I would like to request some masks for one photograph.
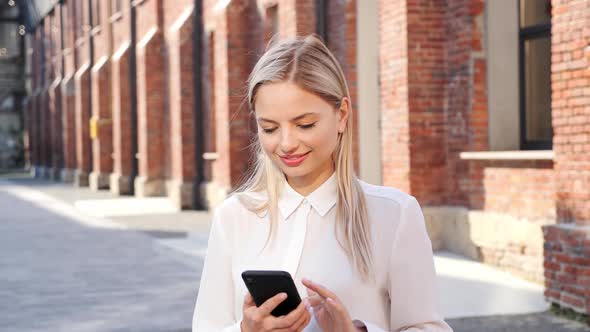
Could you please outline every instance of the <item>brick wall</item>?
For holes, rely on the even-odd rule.
[[[482,12],[461,10],[466,3],[451,3],[448,7],[438,1],[431,2],[381,1],[380,6],[380,22],[382,27],[380,43],[381,67],[382,156],[383,164],[383,183],[410,192],[426,205],[444,204],[449,192],[454,192],[456,178],[451,175],[454,170],[451,164],[447,170],[447,149],[456,154],[468,148],[464,142],[469,133],[460,131],[460,143],[455,147],[448,136],[445,124],[470,112],[468,96],[465,94],[471,81],[472,72],[468,71],[469,66],[465,61],[479,44],[480,40],[472,41],[473,20]],[[459,24],[451,24],[446,18],[462,16]],[[456,41],[467,38],[469,42],[457,46]],[[449,87],[465,92],[449,91]]]
[[[194,89],[195,85],[194,78],[194,52],[203,52],[200,48],[193,49],[193,17],[195,10],[192,0],[166,0],[164,4],[164,20],[167,55],[167,78],[169,117],[169,154],[171,163],[169,173],[171,180],[167,186],[168,194],[173,198],[177,205],[183,208],[190,208],[193,204],[193,180],[196,175],[195,150],[195,131],[194,114],[195,110]]]
[[[41,89],[38,98],[31,101],[32,109],[29,119],[37,115],[40,124],[53,119],[50,126],[41,125],[35,133],[34,123],[30,125],[31,149],[39,155],[38,165],[53,166],[54,159],[50,144],[35,144],[36,133],[39,143],[53,131],[60,134],[52,139],[63,151],[62,173],[64,179],[73,178],[70,173],[76,169],[76,185],[93,184],[94,189],[111,187],[112,191],[119,194],[129,193],[132,155],[131,146],[131,97],[129,72],[130,56],[129,7],[123,3],[121,13],[110,13],[112,4],[91,0],[93,15],[100,17],[99,27],[91,27],[89,2],[64,1],[61,5],[64,9],[64,49],[38,47],[37,87],[46,87],[54,80],[56,69],[62,73],[59,88],[48,93]],[[144,0],[134,2],[137,18],[137,62],[138,152],[139,175],[136,188],[138,195],[186,195],[195,173],[193,75],[193,1]],[[218,152],[219,159],[209,163],[209,178],[227,191],[240,183],[249,164],[248,145],[255,130],[243,101],[247,75],[262,52],[265,38],[261,33],[264,25],[268,28],[267,8],[276,4],[276,30],[284,37],[314,33],[316,28],[315,1],[283,1],[262,0],[254,2],[244,0],[214,9],[218,1],[204,1],[206,38],[203,53],[210,60],[203,63],[209,78],[204,86],[205,108],[209,110],[204,123],[210,138],[206,151]],[[356,1],[330,2],[328,24],[329,46],[340,60],[350,85],[352,100],[356,103]],[[44,23],[39,30],[38,41],[47,40],[42,34],[59,32],[59,28],[51,29]],[[97,124],[97,138],[90,139],[90,122]],[[44,111],[49,106],[60,107],[63,115],[56,117],[54,110]],[[62,54],[65,64],[63,69],[55,62]],[[118,32],[111,35],[110,29]]]
[[[445,7],[443,3],[439,1],[427,3],[407,2],[408,78],[408,102],[409,122],[410,184],[412,193],[424,204],[439,204],[444,202],[445,192],[445,185],[443,181],[445,177],[444,126],[444,87],[445,67],[443,55],[445,43],[445,32],[444,19]],[[464,110],[449,107],[446,111],[450,114]],[[470,15],[462,22],[469,22]],[[453,39],[449,36],[446,47],[450,46],[448,41]],[[448,29],[451,35],[456,29]],[[453,10],[452,3],[447,11]],[[465,28],[469,28],[469,23],[465,23]]]
[[[348,85],[352,102],[353,137],[354,137],[353,147],[354,165],[358,174],[359,164],[358,155],[359,143],[358,120],[359,115],[363,110],[358,109],[358,104],[357,95],[358,91],[357,82],[357,33],[356,0],[347,0],[345,1],[328,1],[327,16],[327,46],[334,54],[340,63],[344,72]]]
[[[52,13],[48,16],[50,28],[52,56],[51,60],[52,66],[52,79],[49,86],[49,105],[51,121],[50,127],[52,146],[51,156],[50,175],[52,179],[59,179],[63,163],[62,132],[62,90],[61,86],[63,78],[61,36],[60,31],[61,16],[60,5],[58,4]]]
[[[505,160],[470,160],[469,173],[465,176],[468,180],[466,185],[469,202],[468,206],[472,209],[506,214],[517,218],[526,219],[531,222],[540,224],[549,222],[553,223],[556,217],[555,192],[555,183],[553,167],[553,162],[549,160],[523,160],[519,161]]]
[[[76,166],[76,140],[75,135],[76,131],[75,122],[75,88],[74,77],[77,66],[77,58],[75,50],[76,33],[75,24],[75,12],[76,1],[70,0],[66,0],[62,5],[64,25],[64,48],[63,52],[64,62],[64,70],[62,84],[62,126],[63,158],[64,156],[63,164],[62,179],[68,182],[73,181],[73,173]]]
[[[75,76],[75,99],[76,155],[76,173],[74,181],[77,186],[88,186],[88,177],[92,168],[91,144],[89,128],[89,122],[91,114],[90,73],[92,65],[90,54],[90,27],[88,2],[76,2],[74,19],[77,30],[76,35],[77,70]]]
[[[545,296],[550,301],[573,309],[578,312],[590,314],[590,229],[586,227],[582,228],[569,224],[560,224],[544,228],[545,248],[544,258],[545,278]]]
[[[279,33],[282,38],[294,37],[309,34],[315,32],[316,27],[315,0],[286,0],[278,2],[278,9]]]
[[[590,24],[590,11],[587,1],[556,1],[553,5],[552,34],[552,107],[554,138],[554,150],[556,155],[557,191],[558,199],[557,206],[559,219],[563,222],[573,222],[590,225],[590,168],[588,164],[590,160],[590,57],[590,32],[588,28]]]
[[[254,132],[249,113],[247,101],[244,99],[246,88],[245,82],[258,56],[256,51],[253,52],[253,47],[261,47],[263,43],[260,28],[257,7],[248,1],[232,1],[217,17],[215,28],[215,62],[213,67],[215,72],[215,84],[214,91],[215,95],[216,145],[219,155],[213,169],[213,181],[219,184],[224,189],[229,190],[238,185],[243,178],[244,172],[248,167],[250,152],[248,146]]]
[[[381,148],[383,176],[383,184],[396,187],[406,192],[410,192],[410,167],[408,83],[408,41],[407,26],[408,22],[406,0],[393,1],[389,0],[380,0],[379,5],[379,23],[382,28],[379,41],[380,49],[380,75],[379,79],[381,84],[380,94],[381,112]]]
[[[136,6],[137,18],[137,43],[136,47],[137,75],[137,86],[138,142],[138,154],[139,176],[136,180],[135,193],[141,196],[155,196],[165,194],[163,178],[167,160],[164,148],[165,138],[164,132],[168,120],[167,116],[165,84],[166,80],[165,73],[165,59],[163,55],[164,38],[162,28],[162,0],[146,0],[141,2]]]
[[[557,220],[560,224],[545,227],[545,256],[546,297],[551,301],[573,309],[582,313],[590,314],[590,81],[590,17],[590,7],[587,1],[577,0],[552,1],[551,70],[552,96],[553,149],[555,153],[555,165]]]
[[[488,130],[486,96],[486,70],[484,30],[483,22],[484,18],[484,2],[479,0],[467,0],[463,1],[454,1],[447,9],[445,20],[448,33],[445,45],[445,56],[447,60],[447,78],[445,82],[445,95],[448,110],[444,119],[447,128],[446,133],[446,156],[448,172],[448,177],[444,184],[447,191],[446,203],[452,205],[467,205],[470,182],[465,179],[464,175],[469,173],[469,166],[466,161],[459,159],[459,153],[465,151],[484,151],[488,149]]]
[[[91,28],[92,41],[93,45],[93,66],[91,72],[91,82],[92,91],[91,95],[92,111],[92,116],[91,121],[96,129],[95,137],[92,137],[92,172],[90,176],[90,185],[93,190],[109,188],[109,175],[113,170],[113,161],[112,156],[113,148],[112,125],[111,76],[111,72],[110,59],[112,51],[112,40],[110,18],[111,4],[107,2],[96,0],[91,1],[93,8],[93,24]]]
[[[515,229],[535,229],[536,241],[517,236],[504,247],[489,245],[492,241],[470,244],[469,248],[476,244],[476,258],[512,271],[533,280],[542,281],[544,276],[540,270],[542,225],[554,222],[556,214],[556,181],[552,160],[472,160],[459,157],[462,151],[489,151],[488,134],[486,34],[485,27],[485,2],[481,0],[454,0],[446,2],[382,1],[379,10],[381,31],[380,48],[381,119],[383,183],[411,193],[426,207],[449,206],[461,206],[481,213],[464,220],[465,227],[480,227],[479,223],[485,219],[501,220],[500,216],[506,216],[506,226]],[[441,214],[440,222],[447,220]],[[489,214],[489,218],[480,214]],[[464,236],[470,236],[468,230]]]

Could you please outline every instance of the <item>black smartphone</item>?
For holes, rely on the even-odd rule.
[[[260,270],[250,270],[242,272],[242,278],[244,281],[257,306],[261,306],[265,301],[279,293],[283,292],[287,294],[287,298],[276,307],[271,313],[273,316],[278,317],[287,314],[298,307],[301,302],[301,299],[291,276],[288,272],[284,271]]]

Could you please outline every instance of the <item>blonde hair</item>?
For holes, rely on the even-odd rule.
[[[251,72],[248,82],[248,101],[251,113],[255,114],[255,100],[258,89],[264,84],[280,82],[291,82],[303,89],[320,97],[338,110],[344,97],[350,101],[350,95],[343,71],[335,57],[316,35],[307,36],[275,43],[261,57]],[[345,130],[338,138],[338,143],[332,157],[335,162],[338,193],[335,232],[340,245],[363,279],[372,278],[372,254],[370,238],[370,228],[364,195],[361,186],[353,168],[353,155],[352,116],[348,116]],[[234,193],[248,209],[258,214],[269,213],[270,229],[265,248],[271,240],[277,225],[278,201],[286,181],[285,176],[266,154],[261,147],[259,140],[253,142],[257,156],[250,176]],[[252,193],[266,193],[262,199]]]

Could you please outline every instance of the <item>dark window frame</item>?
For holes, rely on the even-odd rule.
[[[551,38],[551,22],[538,24],[525,27],[521,27],[521,12],[520,0],[518,8],[518,13],[519,23],[518,21],[519,33],[518,55],[519,67],[519,110],[520,132],[520,150],[552,150],[552,144],[553,132],[551,139],[547,141],[537,140],[527,140],[526,101],[525,62],[525,42],[541,38]],[[549,82],[551,79],[549,76]]]

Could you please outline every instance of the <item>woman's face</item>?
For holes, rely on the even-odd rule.
[[[315,179],[327,177],[333,173],[333,167],[332,155],[337,145],[339,131],[343,133],[348,115],[348,102],[345,97],[340,110],[335,110],[333,106],[317,96],[300,88],[296,84],[289,82],[263,84],[258,90],[255,101],[256,118],[258,126],[258,135],[263,149],[272,160],[286,175],[289,180],[299,183],[313,183]]]

